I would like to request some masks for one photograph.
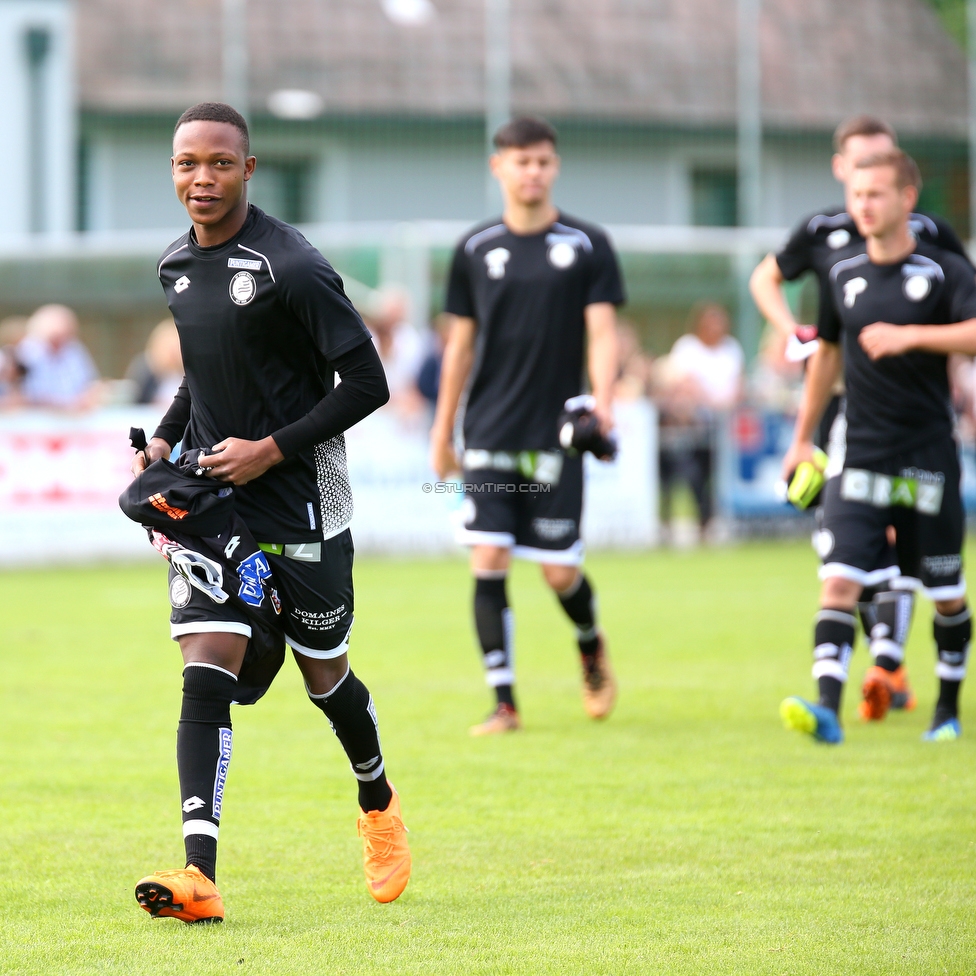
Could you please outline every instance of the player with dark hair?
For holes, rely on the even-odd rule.
[[[596,616],[596,600],[590,580],[582,571],[583,549],[580,533],[583,492],[583,457],[560,439],[560,414],[569,406],[606,436],[612,427],[611,398],[617,363],[615,308],[624,298],[616,257],[603,231],[563,214],[551,203],[551,191],[559,170],[555,130],[544,120],[524,116],[505,124],[496,134],[490,169],[502,187],[505,214],[477,227],[458,244],[450,270],[446,310],[455,317],[443,359],[440,389],[431,437],[433,467],[440,477],[463,469],[465,485],[463,543],[471,546],[471,568],[475,579],[474,618],[489,685],[494,690],[498,706],[484,723],[471,728],[475,736],[510,731],[521,727],[514,699],[513,620],[507,597],[506,582],[512,554],[540,563],[544,577],[575,627],[582,666],[584,704],[589,716],[605,719],[613,707],[617,688]],[[589,404],[570,403],[581,391],[585,346],[593,401]],[[463,393],[467,397],[463,410],[463,450],[459,460],[454,447],[455,425]]]
[[[179,333],[186,379],[148,446],[149,459],[168,458],[178,441],[186,451],[202,450],[198,463],[204,473],[234,485],[235,511],[265,554],[280,598],[284,637],[292,649],[312,704],[324,713],[348,757],[357,781],[367,886],[377,901],[392,901],[410,878],[410,858],[397,795],[387,780],[372,697],[348,664],[347,652],[353,617],[353,545],[349,529],[352,507],[343,432],[389,399],[385,376],[370,337],[331,266],[297,231],[248,204],[246,186],[254,170],[245,120],[228,105],[205,102],[186,111],[175,127],[171,166],[177,195],[193,223],[190,230],[166,249],[158,273]],[[219,921],[224,915],[214,873],[222,796],[231,750],[230,704],[238,700],[238,679],[251,636],[250,619],[223,596],[170,569],[171,631],[184,656],[183,701],[177,744],[187,868],[153,874],[137,885],[137,899],[151,913],[194,921]],[[220,558],[233,561],[238,539],[230,538]],[[139,453],[132,466],[136,475],[146,464]]]
[[[848,185],[848,203],[862,240],[842,250],[829,273],[829,301],[820,317],[818,346],[811,360],[793,439],[784,461],[784,472],[813,459],[812,436],[843,364],[847,383],[846,426],[841,447],[830,459],[837,472],[824,487],[823,519],[816,543],[822,563],[821,609],[815,620],[813,673],[819,684],[819,703],[788,697],[780,708],[785,725],[832,744],[844,740],[838,717],[854,636],[854,609],[865,585],[878,575],[916,586],[935,602],[934,638],[937,652],[938,702],[926,740],[941,741],[959,737],[958,694],[965,674],[971,631],[961,561],[964,521],[947,370],[948,353],[976,354],[976,283],[971,265],[954,252],[917,238],[910,225],[921,179],[914,161],[900,150],[892,148],[857,161]],[[888,526],[896,528],[897,559],[889,554]]]
[[[820,303],[819,321],[830,313],[829,271],[841,251],[863,239],[846,206],[835,206],[801,220],[780,252],[768,255],[755,270],[750,283],[753,296],[762,313],[775,328],[789,337],[788,355],[797,359],[813,352],[816,328],[799,326],[783,294],[782,285],[812,271],[818,280]],[[913,708],[916,700],[904,666],[904,650],[914,609],[914,593],[896,580],[886,579],[892,552],[887,552],[868,578],[858,606],[865,637],[874,663],[867,671],[862,685],[861,717],[870,720],[881,720],[889,708]],[[859,160],[879,152],[887,151],[897,146],[897,134],[887,122],[869,115],[859,115],[842,122],[834,132],[832,168],[835,177],[845,188]],[[916,237],[954,252],[969,261],[962,244],[950,225],[941,218],[913,212],[909,226]],[[828,448],[830,432],[842,408],[843,393],[835,390],[824,412],[814,438],[818,446]]]

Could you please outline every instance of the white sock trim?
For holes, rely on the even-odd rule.
[[[904,661],[904,649],[896,642],[886,638],[872,639],[869,645],[869,650],[872,658],[876,659],[880,654],[899,662]]]
[[[381,761],[378,767],[374,771],[363,773],[358,771],[350,764],[354,776],[361,782],[372,782],[384,775],[385,769],[385,761]]]
[[[202,662],[187,662],[184,666],[183,673],[190,667],[199,667],[208,668],[220,672],[233,678],[236,682],[238,677],[228,670],[213,664]]]
[[[489,687],[495,687],[514,684],[514,670],[511,668],[497,668],[486,671],[486,681]]]
[[[329,691],[323,694],[317,695],[311,693],[306,682],[305,688],[309,698],[316,701],[320,701],[328,699],[341,685],[346,679],[350,673],[352,667],[347,664],[346,672],[343,675]]]
[[[191,835],[206,835],[218,840],[219,827],[211,822],[206,820],[188,820],[183,823],[183,835],[184,839]]]
[[[944,680],[961,682],[966,677],[967,669],[967,665],[953,666],[940,661],[936,664],[935,671],[937,678]]]
[[[841,662],[833,658],[818,660],[814,665],[812,670],[812,674],[815,679],[822,677],[831,677],[836,679],[842,683],[846,683],[848,676],[847,671]]]

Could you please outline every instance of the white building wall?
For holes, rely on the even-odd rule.
[[[0,0],[0,133],[4,133],[0,158],[0,184],[6,188],[0,206],[0,234],[18,234],[32,231],[67,232],[75,226],[76,142],[73,37],[73,8],[69,0]],[[40,139],[38,146],[40,158],[33,158],[31,134],[30,71],[26,36],[31,29],[45,31],[49,39],[47,53],[40,62],[37,74],[40,90]],[[32,195],[32,180],[40,181],[39,198]]]

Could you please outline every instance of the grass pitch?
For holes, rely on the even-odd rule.
[[[929,605],[920,605],[907,660],[921,700],[919,710],[867,727],[855,720],[856,689],[868,657],[859,647],[845,709],[848,743],[833,750],[781,729],[776,709],[782,696],[811,693],[809,637],[817,590],[814,558],[807,545],[790,543],[681,554],[594,557],[589,561],[622,690],[617,712],[603,725],[582,714],[570,629],[532,566],[518,565],[512,583],[523,734],[474,741],[465,732],[490,706],[469,621],[470,584],[461,561],[358,561],[353,666],[374,692],[390,774],[400,790],[414,854],[414,874],[406,893],[392,906],[373,903],[362,880],[353,779],[323,716],[309,704],[290,660],[266,700],[234,711],[235,749],[225,801],[218,874],[229,917],[221,928],[151,920],[133,901],[133,883],[151,870],[182,865],[174,744],[180,694],[178,650],[168,638],[164,565],[3,574],[0,638],[0,972],[51,974],[616,974],[817,974],[972,973],[976,968],[974,873],[976,785],[976,707],[964,693],[964,739],[954,744],[922,744],[934,694]]]

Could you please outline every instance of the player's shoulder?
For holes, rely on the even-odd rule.
[[[510,233],[500,216],[478,223],[463,235],[457,245],[457,252],[470,256],[483,246]]]
[[[157,276],[161,275],[165,264],[166,264],[187,250],[189,242],[189,229],[183,235],[172,242],[164,249],[157,263]]]
[[[571,238],[582,246],[584,251],[591,251],[594,246],[610,245],[609,237],[606,231],[597,225],[564,213],[560,212],[559,216],[550,229],[549,235],[557,235]]]
[[[252,205],[252,222],[237,245],[241,250],[249,251],[264,259],[273,278],[289,272],[306,270],[310,267],[325,262],[325,258],[296,228]]]
[[[862,238],[858,237],[850,243],[836,250],[829,268],[829,281],[833,282],[856,273],[860,273],[871,264],[866,248],[866,243]]]
[[[957,252],[934,242],[920,237],[917,241],[915,250],[905,261],[905,265],[915,265],[922,269],[929,269],[937,275],[963,276],[969,279],[973,277],[973,268],[969,261]]]
[[[829,241],[832,247],[838,249],[847,245],[858,234],[853,219],[843,206],[833,206],[806,214],[794,227],[794,235],[801,234],[811,239],[823,239]]]

